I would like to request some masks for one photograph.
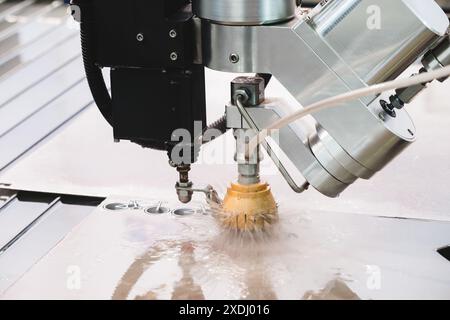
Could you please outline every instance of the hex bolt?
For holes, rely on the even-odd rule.
[[[144,34],[142,33],[138,33],[136,37],[137,41],[142,42],[144,39]]]
[[[234,92],[233,100],[239,100],[244,104],[248,102],[250,98],[246,90],[242,88],[243,89],[239,89]]]
[[[170,55],[170,59],[173,61],[179,60],[178,59],[178,54],[176,52],[172,52]]]
[[[233,80],[231,84],[231,93],[232,91],[231,99],[233,104],[236,105],[237,96],[240,95],[242,98],[241,102],[247,106],[257,106],[261,104],[265,99],[265,83],[263,78],[259,77],[238,77]]]
[[[238,54],[234,53],[232,53],[231,55],[230,53],[229,59],[231,63],[236,64],[238,61],[239,63],[240,58]]]
[[[171,38],[176,38],[177,36],[177,31],[175,29],[171,29],[169,32],[170,39]]]

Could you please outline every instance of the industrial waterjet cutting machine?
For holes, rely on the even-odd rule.
[[[323,1],[312,10],[303,10],[299,0],[167,0],[114,2],[103,0],[72,0],[72,10],[75,18],[80,21],[83,56],[87,79],[98,109],[113,128],[115,141],[129,140],[142,146],[167,152],[170,164],[180,173],[176,189],[180,201],[187,204],[195,191],[205,192],[210,200],[219,202],[213,188],[196,189],[189,178],[189,172],[202,146],[230,129],[234,130],[237,142],[235,158],[238,164],[238,181],[230,187],[221,207],[226,214],[222,221],[231,228],[253,230],[272,224],[277,218],[276,205],[268,185],[259,178],[260,149],[249,154],[249,141],[259,132],[290,113],[286,106],[265,98],[265,88],[272,77],[276,78],[299,103],[304,106],[341,94],[397,78],[419,59],[422,65],[414,72],[423,74],[444,68],[450,64],[449,20],[434,0],[341,0]],[[294,191],[300,193],[312,187],[327,197],[336,197],[359,179],[370,179],[417,139],[415,127],[405,108],[427,86],[426,82],[382,94],[371,94],[312,114],[315,130],[306,130],[299,121],[280,128],[272,137],[260,142]],[[245,74],[231,82],[231,96],[223,117],[209,125],[206,120],[205,67],[220,71]],[[111,68],[111,95],[100,71],[105,67]],[[304,176],[304,181],[296,181],[292,168]]]
[[[450,73],[448,22],[450,1],[414,0],[327,0],[312,8],[318,1],[247,0],[131,1],[78,0],[70,1],[0,0],[0,299],[403,299],[448,299],[450,295],[450,230],[449,215],[450,147],[445,138],[450,136],[449,81],[444,82]]]

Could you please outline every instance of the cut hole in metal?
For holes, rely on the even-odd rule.
[[[130,207],[126,204],[120,203],[112,203],[104,206],[104,208],[108,210],[115,211],[125,210],[129,208]]]
[[[182,216],[186,216],[195,214],[195,211],[193,209],[185,208],[180,208],[182,209],[178,209],[173,212],[175,215]]]
[[[442,256],[449,261],[450,261],[450,246],[448,246],[437,250],[438,253]]]
[[[170,209],[166,207],[158,206],[160,207],[156,206],[155,207],[151,207],[145,210],[147,212],[145,213],[154,214],[162,214],[169,213],[170,211]]]

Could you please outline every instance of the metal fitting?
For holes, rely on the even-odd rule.
[[[437,70],[446,66],[450,65],[450,39],[448,35],[435,47],[426,54],[422,60],[422,63],[427,71]],[[442,79],[437,79],[441,82],[445,81],[447,78]]]
[[[144,34],[142,33],[138,33],[136,37],[137,41],[141,42],[144,41],[145,37],[144,39]]]
[[[169,32],[170,39],[171,38],[173,39],[177,37],[177,31],[175,29],[171,29]]]
[[[236,106],[236,100],[239,95],[243,97],[244,100],[241,100],[245,105],[250,106],[257,106],[261,104],[265,99],[265,80],[261,77],[238,77],[233,80],[231,84],[231,95],[232,103]]]
[[[193,193],[192,188],[193,184],[192,183],[189,179],[189,172],[192,166],[188,165],[178,165],[180,166],[176,166],[176,169],[179,174],[179,180],[176,184],[175,188],[180,202],[185,203],[183,204],[189,203],[192,199]]]
[[[238,63],[240,59],[239,55],[235,53],[231,53],[233,54],[230,54],[229,59],[230,62],[234,64]]]
[[[192,187],[193,186],[192,182],[185,183],[177,182],[176,186],[175,186],[179,201],[182,203],[186,204],[192,201],[193,192]]]
[[[178,54],[176,52],[172,52],[170,55],[170,59],[173,61],[177,61],[178,59]]]

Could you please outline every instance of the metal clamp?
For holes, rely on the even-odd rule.
[[[307,182],[301,186],[298,186],[294,179],[291,176],[280,160],[267,142],[268,141],[264,140],[260,142],[277,167],[279,171],[292,189],[294,191],[297,193],[301,193],[305,191],[309,188],[309,183]],[[250,127],[252,129],[258,132],[261,131],[251,117],[244,106],[243,101],[245,101],[245,97],[238,94],[236,96],[236,105],[240,113],[244,119]]]

